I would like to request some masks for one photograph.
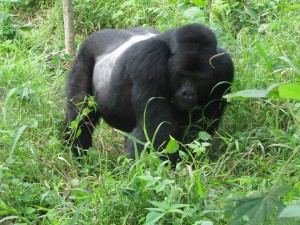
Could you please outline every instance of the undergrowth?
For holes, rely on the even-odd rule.
[[[69,151],[62,146],[65,107],[64,82],[72,59],[64,54],[64,43],[62,9],[60,1],[29,1],[1,1],[1,18],[4,23],[0,38],[0,150],[0,224],[196,224],[206,225],[217,224],[299,224],[300,186],[299,176],[300,172],[300,133],[299,129],[300,103],[296,100],[253,98],[242,101],[232,100],[227,108],[218,132],[209,140],[202,139],[185,147],[199,153],[193,164],[185,160],[172,169],[168,161],[161,161],[158,152],[144,153],[138,160],[132,161],[121,155],[124,151],[122,134],[110,128],[102,121],[95,132],[94,145],[82,159],[76,160]],[[217,34],[220,45],[230,52],[235,64],[235,80],[233,84],[233,92],[249,89],[264,89],[274,83],[299,82],[300,6],[296,1],[289,0],[281,1],[217,1],[213,7],[210,1],[183,1],[171,0],[149,1],[132,0],[126,1],[102,1],[74,0],[76,39],[78,44],[89,34],[98,29],[149,26],[162,30],[193,22],[201,22],[209,25]]]

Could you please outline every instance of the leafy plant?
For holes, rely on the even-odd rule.
[[[265,98],[276,99],[280,98],[283,99],[296,100],[300,100],[300,83],[288,83],[284,84],[276,83],[278,84],[273,84],[266,89],[265,90],[259,89],[252,89],[240,91],[235,93],[227,94],[223,97],[229,100],[233,99],[242,100],[250,98]]]
[[[190,206],[187,204],[174,204],[170,205],[165,202],[150,201],[150,203],[155,206],[157,207],[153,208],[146,208],[151,212],[147,214],[145,224],[150,225],[156,224],[159,220],[169,214],[170,214],[173,216],[177,217],[176,214],[182,214],[182,216],[185,216],[185,211],[180,208],[185,208]]]
[[[298,219],[299,222],[300,218],[300,205],[291,205],[287,206],[280,212],[279,217],[280,218],[286,219],[290,218],[294,218]]]
[[[0,29],[0,40],[4,41],[8,39],[13,39],[16,37],[17,33],[18,30],[27,31],[29,31],[33,29],[33,25],[31,23],[25,24],[23,24],[18,20],[15,19],[19,17],[18,16],[10,13],[12,3],[17,3],[20,1],[18,0],[6,0],[4,1],[0,1],[1,10],[0,11],[0,21],[2,25],[1,25],[3,29]]]
[[[0,31],[16,32],[11,35],[2,33],[0,44],[0,224],[104,224],[162,224],[225,225],[232,223],[251,224],[270,220],[270,225],[299,225],[300,157],[300,138],[298,118],[300,117],[299,88],[299,39],[300,21],[299,4],[297,0],[276,0],[214,1],[202,0],[108,1],[74,0],[76,31],[78,44],[91,33],[99,29],[139,26],[155,27],[162,30],[192,22],[203,21],[214,29],[219,39],[219,44],[227,49],[234,59],[236,75],[232,90],[234,95],[238,90],[255,90],[255,92],[243,93],[231,98],[219,128],[210,141],[203,132],[196,141],[183,146],[171,137],[165,151],[172,152],[184,148],[199,155],[193,158],[193,166],[185,160],[172,169],[167,160],[161,160],[158,152],[143,152],[138,160],[131,160],[124,156],[124,137],[101,121],[96,129],[94,140],[95,148],[90,148],[86,156],[77,161],[62,145],[62,136],[64,128],[64,84],[69,65],[67,56],[61,54],[64,48],[61,1],[45,1],[29,0],[23,1],[1,0],[0,4],[1,12]],[[18,26],[32,21],[35,26],[30,33],[23,32]],[[75,122],[73,131],[75,136],[79,125]],[[150,139],[141,144],[150,145],[154,140]],[[93,104],[82,115],[87,115]],[[191,158],[187,153],[182,158]],[[258,208],[264,205],[271,208]]]
[[[273,189],[269,191],[257,196],[246,197],[230,200],[236,204],[228,204],[226,210],[227,216],[231,218],[231,222],[230,225],[256,225],[273,224],[275,219],[278,217],[279,213],[283,210],[285,206],[279,197],[282,197],[291,191],[292,187],[288,185],[283,185]]]
[[[80,122],[84,120],[85,121],[89,121],[89,113],[90,113],[97,110],[97,105],[95,101],[93,96],[86,96],[84,100],[81,102],[77,104],[80,114],[77,115],[76,119],[71,122],[68,131],[67,135],[67,139],[66,141],[70,144],[72,144],[74,138],[75,138],[81,135],[81,124]]]

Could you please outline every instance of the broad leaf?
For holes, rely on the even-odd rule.
[[[205,7],[207,5],[206,1],[202,0],[192,0],[192,1],[196,6]]]
[[[23,31],[30,31],[35,27],[30,23],[28,24],[23,25],[16,27],[22,30]]]
[[[239,100],[244,100],[250,98],[267,98],[268,96],[268,91],[266,90],[253,89],[249,90],[245,90],[234,93],[228,94],[227,94],[223,97],[227,99],[231,99],[233,98]]]
[[[171,136],[170,135],[170,140],[167,145],[164,151],[166,153],[167,153],[171,154],[177,152],[179,148],[179,145],[177,141]]]
[[[170,208],[170,205],[165,202],[151,201],[150,200],[151,204],[152,204],[157,207],[161,209],[165,209],[166,210]]]
[[[134,200],[135,201],[140,199],[140,191],[136,189],[130,188],[123,188],[125,189],[121,189],[121,193],[125,196],[131,200]]]
[[[284,184],[280,185],[281,186],[275,188],[270,191],[270,195],[274,196],[275,197],[282,197],[294,190],[294,187],[288,184]]]
[[[279,216],[279,218],[296,218],[300,219],[300,205],[290,205],[288,206],[282,210]]]
[[[211,135],[210,134],[206,132],[200,131],[198,134],[198,136],[201,140],[206,141],[212,140]]]
[[[276,99],[280,98],[285,99],[289,99],[300,100],[300,84],[298,83],[288,83],[284,84],[276,83],[269,86],[269,87],[264,90],[255,89],[245,90],[237,92],[224,95],[224,99],[225,97],[229,102],[231,99],[244,100],[250,98],[265,98]]]
[[[300,100],[300,84],[292,83],[287,83],[289,84],[284,84],[280,85],[278,89],[279,89],[279,94],[280,98],[287,99],[293,99]]]
[[[17,212],[15,209],[9,206],[4,202],[0,200],[0,216],[12,214],[16,214]]]
[[[185,11],[183,14],[186,18],[192,19],[200,16],[203,12],[199,7],[191,7],[186,10]]]
[[[158,183],[156,187],[155,186],[155,191],[158,193],[164,190],[165,190],[166,186],[171,184],[176,182],[173,180],[169,180],[167,179],[162,182]]]
[[[278,213],[286,206],[280,201],[278,196],[267,194],[263,194],[265,195],[254,197],[246,197],[235,201],[236,203],[234,207],[227,209],[227,214],[231,217],[231,221],[230,225],[259,225],[272,224],[271,221],[277,217]]]
[[[146,221],[144,225],[152,225],[156,224],[157,221],[162,218],[165,214],[165,213],[154,212],[150,212],[146,217]]]
[[[0,11],[0,21],[4,21],[8,19],[11,15],[10,13],[2,11]]]

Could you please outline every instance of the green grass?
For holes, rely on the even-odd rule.
[[[42,7],[30,8],[33,0],[4,9],[19,16],[9,23],[26,23],[30,20],[34,27],[29,33],[18,29],[13,39],[0,38],[0,195],[0,224],[146,224],[242,224],[257,224],[258,215],[252,217],[244,211],[238,211],[239,204],[244,201],[244,208],[250,211],[248,203],[256,199],[256,204],[271,207],[273,211],[259,210],[270,218],[263,224],[299,224],[299,220],[278,219],[276,208],[281,209],[281,204],[299,206],[300,202],[300,159],[299,155],[300,135],[299,126],[295,119],[300,117],[300,101],[263,99],[255,98],[242,101],[233,100],[227,108],[222,122],[210,146],[203,145],[194,165],[184,161],[173,170],[167,161],[160,161],[158,153],[143,153],[139,160],[132,161],[122,156],[124,149],[122,135],[101,122],[94,135],[95,146],[78,162],[62,145],[62,133],[64,129],[64,82],[71,62],[59,51],[64,50],[64,41],[61,4],[53,1],[44,1]],[[102,1],[98,2],[75,0],[77,44],[94,30],[114,27],[151,26],[163,30],[191,22],[204,22],[214,28],[222,46],[231,53],[236,69],[233,91],[257,88],[263,89],[274,83],[280,82],[299,81],[300,74],[281,56],[284,56],[299,69],[300,63],[300,5],[295,1],[246,1],[242,4],[237,1],[224,1],[223,5],[217,5],[213,12],[217,15],[214,22],[209,21],[210,1],[135,1]],[[238,218],[237,211],[244,215],[243,222],[232,223]],[[191,146],[190,151],[197,150],[197,146]]]

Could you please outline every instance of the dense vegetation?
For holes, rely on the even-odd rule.
[[[76,39],[78,45],[89,34],[98,29],[138,26],[150,26],[163,30],[188,23],[199,22],[209,25],[217,34],[220,45],[228,50],[234,60],[236,71],[233,92],[252,89],[266,89],[274,84],[293,82],[295,91],[284,99],[270,93],[263,98],[258,90],[245,92],[241,98],[232,98],[219,129],[213,138],[200,131],[198,140],[183,147],[198,153],[196,158],[185,160],[188,155],[183,155],[183,162],[174,169],[170,168],[169,163],[160,161],[157,153],[145,153],[137,161],[130,161],[123,156],[123,136],[102,122],[97,129],[94,146],[87,156],[78,161],[62,145],[62,133],[64,129],[64,83],[72,58],[64,54],[64,38],[61,2],[52,0],[36,1],[1,0],[0,5],[0,108],[0,224],[191,224],[200,225],[241,224],[299,224],[300,206],[300,103],[297,95],[300,79],[300,4],[295,0],[276,0],[214,1],[214,5],[208,0],[148,0],[108,1],[74,0]]]

